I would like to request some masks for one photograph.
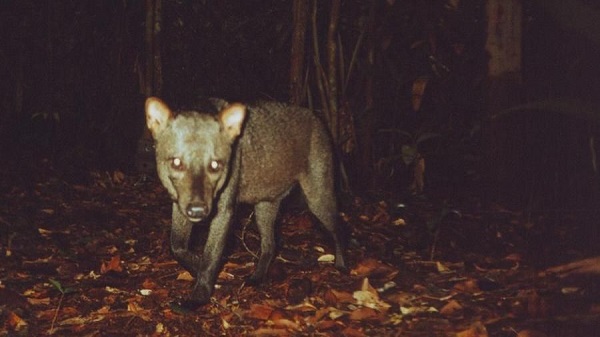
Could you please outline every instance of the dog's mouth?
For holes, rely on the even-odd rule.
[[[203,203],[191,203],[183,207],[180,204],[180,210],[187,219],[192,222],[198,222],[202,221],[206,219],[210,211],[209,207],[208,207]]]
[[[203,218],[197,218],[187,217],[188,220],[195,223],[200,222],[205,219]]]

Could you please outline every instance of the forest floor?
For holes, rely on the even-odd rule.
[[[600,276],[559,278],[543,272],[547,267],[591,255],[597,230],[578,219],[591,215],[556,212],[550,215],[530,215],[497,207],[482,208],[477,197],[448,198],[414,198],[401,207],[388,200],[355,198],[343,208],[342,221],[349,238],[347,253],[349,273],[339,273],[330,262],[332,243],[308,213],[297,207],[287,207],[278,218],[278,256],[271,266],[268,282],[258,287],[246,286],[244,280],[253,270],[259,245],[258,234],[249,209],[240,207],[211,303],[193,312],[185,312],[170,303],[189,294],[193,279],[173,259],[169,249],[170,201],[160,183],[120,172],[73,172],[56,169],[49,161],[42,161],[23,168],[19,162],[0,172],[0,336],[420,336],[480,336],[600,336]]]

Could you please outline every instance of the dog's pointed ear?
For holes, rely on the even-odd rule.
[[[219,119],[223,128],[225,133],[232,139],[233,139],[240,135],[246,114],[246,108],[243,104],[237,103],[233,103],[226,106],[219,114]]]
[[[146,119],[146,123],[148,128],[151,132],[154,139],[156,139],[157,135],[166,127],[168,121],[172,119],[173,115],[169,107],[161,100],[155,97],[148,97],[145,104]]]

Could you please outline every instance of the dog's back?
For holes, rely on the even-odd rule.
[[[286,193],[293,185],[311,174],[311,167],[322,167],[321,175],[315,178],[324,189],[333,188],[333,179],[331,147],[329,143],[329,138],[323,125],[309,110],[280,103],[267,102],[254,106],[248,106],[248,116],[244,130],[239,141],[241,165],[241,174],[239,195],[238,200],[242,202],[255,203],[261,200],[273,200]]]

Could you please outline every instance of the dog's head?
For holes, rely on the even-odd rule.
[[[183,215],[191,221],[195,222],[203,220],[211,213],[216,197],[222,189],[229,176],[230,162],[235,141],[241,133],[246,113],[246,109],[244,105],[236,103],[224,105],[217,116],[206,114],[196,111],[185,111],[174,114],[164,102],[157,98],[151,97],[146,100],[145,108],[147,125],[155,141],[156,152],[157,172],[163,184]]]

